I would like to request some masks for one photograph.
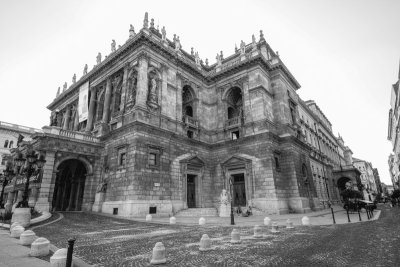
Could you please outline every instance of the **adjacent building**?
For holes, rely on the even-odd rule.
[[[362,187],[362,191],[364,195],[364,198],[368,200],[373,201],[378,193],[379,193],[379,187],[376,181],[375,173],[374,172],[378,173],[376,169],[376,172],[373,167],[371,163],[360,159],[353,158],[353,162],[355,167],[361,172],[360,178],[361,178]],[[379,184],[380,186],[380,181]]]
[[[332,125],[314,101],[303,101],[298,94],[300,84],[267,42],[261,30],[258,39],[253,35],[250,43],[241,42],[235,53],[226,57],[219,52],[214,65],[202,60],[194,49],[189,52],[183,50],[178,35],[168,40],[164,26],[160,32],[146,14],[142,28],[137,34],[131,26],[128,40],[119,49],[113,41],[110,54],[103,59],[99,52],[96,65],[89,72],[86,66],[82,77],[77,81],[75,75],[71,86],[64,85],[48,108],[51,112],[50,125],[43,127],[43,133],[34,134],[32,142],[19,147],[19,152],[25,153],[33,149],[46,157],[39,190],[30,194],[37,208],[55,210],[85,210],[131,216],[141,216],[145,214],[170,215],[190,208],[202,212],[217,212],[220,206],[222,189],[229,191],[235,207],[252,206],[254,212],[281,214],[292,212],[304,212],[328,207],[329,202],[339,203],[341,191],[350,180],[356,187],[361,184],[358,169],[353,166],[351,150],[332,133]],[[7,203],[12,202],[18,192],[11,185],[7,190]]]

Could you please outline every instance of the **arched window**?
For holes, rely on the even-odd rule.
[[[242,116],[242,108],[243,110],[242,104],[243,102],[241,89],[237,87],[233,87],[230,91],[227,97],[227,105],[228,119],[229,119]]]
[[[13,141],[10,141],[9,146],[9,148],[12,148],[13,146]]]
[[[9,141],[7,140],[5,140],[4,147],[4,148],[8,148]]]
[[[188,116],[193,118],[195,117],[194,108],[194,97],[192,92],[192,88],[188,85],[185,85],[182,90],[182,110],[184,114],[182,115]]]

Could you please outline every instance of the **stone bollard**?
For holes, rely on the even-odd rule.
[[[207,251],[211,249],[211,241],[208,235],[207,234],[203,234],[201,239],[200,242],[200,246],[199,250],[202,251]]]
[[[305,216],[302,218],[302,225],[310,226],[308,225],[310,225],[310,221],[309,217]]]
[[[233,231],[231,233],[231,239],[230,243],[239,243],[241,242],[240,237],[240,233],[238,229],[233,229]]]
[[[278,230],[278,226],[277,222],[273,222],[272,224],[271,233],[278,233],[281,231]]]
[[[49,248],[50,242],[46,238],[40,237],[42,238],[37,238],[31,245],[31,249],[30,256],[36,256],[34,257],[41,256],[47,256],[49,253]]]
[[[170,217],[170,221],[169,219],[170,224],[176,224],[176,218],[174,217]]]
[[[30,225],[31,215],[31,209],[29,208],[15,208],[15,211],[14,209],[13,213],[11,220],[11,223],[18,222],[24,227],[28,227]]]
[[[152,258],[150,262],[150,264],[154,265],[166,263],[166,253],[165,248],[162,242],[158,242],[153,249]]]
[[[262,228],[258,225],[255,225],[254,228],[254,233],[253,237],[256,238],[262,238],[263,236],[262,232]]]
[[[264,220],[264,224],[265,226],[269,226],[271,222],[271,219],[269,217],[265,217]]]
[[[293,226],[293,222],[289,219],[287,219],[286,224],[286,228],[289,229],[293,229],[294,227]]]
[[[18,222],[15,222],[11,224],[10,229],[10,233],[11,231],[14,227],[19,225],[20,226],[22,225]]]
[[[199,225],[205,225],[206,223],[206,221],[204,217],[201,217],[199,220]]]
[[[20,244],[23,245],[31,245],[37,238],[37,237],[33,231],[31,230],[25,230],[20,236]]]
[[[53,267],[65,267],[66,265],[67,253],[67,249],[65,248],[61,248],[63,249],[59,249],[52,255],[54,256],[50,257],[50,266]]]
[[[13,228],[11,231],[11,237],[18,238],[19,238],[21,234],[25,231],[25,228],[20,225],[18,225],[14,227]]]
[[[146,214],[146,221],[148,222],[152,221],[152,215],[148,214],[147,216]]]

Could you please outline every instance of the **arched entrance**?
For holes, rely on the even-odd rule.
[[[80,211],[81,209],[84,190],[85,182],[87,171],[83,163],[76,159],[68,159],[60,164],[57,170],[58,171],[55,186],[52,203],[53,211]]]

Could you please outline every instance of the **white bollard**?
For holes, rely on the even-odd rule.
[[[31,245],[37,238],[37,237],[33,231],[31,230],[25,230],[20,236],[20,244],[23,245]]]
[[[233,229],[233,231],[231,233],[231,241],[229,242],[234,243],[239,243],[241,242],[240,237],[240,233],[238,229]]]
[[[152,264],[153,265],[166,263],[166,253],[165,248],[162,242],[158,242],[153,249],[152,258],[150,262],[150,264]]]
[[[49,254],[49,248],[50,242],[46,238],[40,237],[42,238],[37,238],[31,245],[31,249],[30,256],[36,256],[34,257],[41,256],[45,256]]]
[[[271,222],[271,219],[269,217],[265,217],[264,220],[264,224],[265,226],[269,226]]]
[[[19,238],[21,234],[25,231],[25,228],[20,225],[17,225],[16,227],[15,225],[11,231],[11,237],[18,238]]]
[[[203,234],[203,235],[200,241],[200,246],[199,250],[202,251],[207,251],[211,249],[211,241],[208,235],[207,234]]]
[[[310,226],[308,225],[310,225],[310,221],[309,217],[305,216],[302,218],[302,225]]]
[[[271,233],[278,233],[281,231],[278,230],[278,226],[277,222],[273,222],[272,225]]]
[[[170,221],[169,219],[170,224],[176,224],[176,218],[174,217],[170,217]]]
[[[199,225],[205,225],[206,223],[206,221],[204,217],[201,217],[199,220]]]
[[[256,238],[262,238],[263,236],[262,232],[262,228],[258,225],[255,225],[254,228],[254,233],[253,237]]]
[[[287,219],[286,224],[286,228],[289,229],[293,229],[294,227],[293,226],[293,222],[289,219]]]
[[[146,221],[148,222],[152,221],[152,215],[148,214],[147,216],[146,214]]]
[[[61,248],[63,249],[59,249],[52,255],[54,256],[50,257],[50,261],[51,267],[64,267],[66,266],[67,252],[68,251],[67,248]]]

